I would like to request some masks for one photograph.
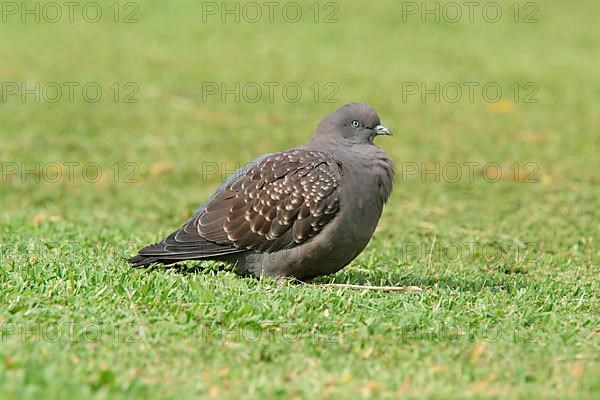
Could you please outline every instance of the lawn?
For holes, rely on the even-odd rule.
[[[460,19],[447,1],[438,3],[439,15],[427,15],[420,2],[365,1],[278,3],[271,16],[265,3],[228,3],[228,15],[221,2],[169,1],[102,2],[75,4],[70,23],[68,7],[41,2],[29,15],[20,2],[3,2],[0,20],[0,398],[39,399],[200,398],[600,398],[600,43],[596,1],[497,2],[502,18],[482,2],[471,14],[462,6]],[[303,144],[322,117],[343,103],[363,100],[373,105],[396,136],[377,139],[398,166],[395,188],[371,244],[349,267],[316,283],[420,287],[420,292],[388,292],[239,277],[212,264],[200,271],[168,269],[132,270],[125,260],[141,246],[158,240],[179,226],[227,175],[258,155]]]

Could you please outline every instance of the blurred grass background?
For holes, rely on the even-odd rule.
[[[222,21],[219,15],[203,17],[201,1],[119,3],[119,23],[114,22],[113,2],[98,2],[104,13],[99,23],[88,23],[76,10],[73,23],[25,20],[4,12],[0,30],[0,80],[3,85],[58,82],[97,83],[104,91],[98,103],[87,103],[76,88],[73,103],[64,95],[56,103],[0,93],[0,141],[2,218],[1,300],[0,395],[15,398],[111,397],[311,397],[320,394],[349,397],[595,397],[600,392],[598,342],[600,179],[600,48],[596,1],[538,1],[537,23],[514,23],[513,2],[498,2],[504,14],[498,23],[490,23],[476,10],[471,24],[465,14],[458,23],[404,14],[406,2],[350,0],[338,3],[337,23],[314,23],[313,2],[299,2],[304,14],[298,23],[287,23],[277,11],[271,24],[265,14],[258,23]],[[321,281],[421,286],[423,292],[405,295],[326,289],[238,278],[225,272],[181,274],[171,271],[131,271],[123,260],[139,246],[159,239],[182,223],[221,180],[221,174],[206,175],[207,166],[218,165],[229,171],[261,154],[305,143],[318,121],[338,105],[361,100],[372,104],[396,136],[377,141],[399,165],[395,191],[369,248],[345,270]],[[265,93],[257,103],[203,96],[203,83],[297,83],[304,91],[298,103],[286,102],[277,88],[271,103]],[[504,90],[498,103],[485,102],[478,88],[471,103],[465,93],[457,103],[403,95],[403,85],[414,83],[433,88],[436,82],[495,82]],[[451,162],[499,163],[504,174],[494,183],[478,168],[474,180],[456,183],[402,174],[405,165],[443,166]],[[73,181],[21,175],[22,169],[64,162],[97,163],[104,173],[97,183],[86,182],[77,166]],[[55,342],[18,333],[32,324],[53,329],[65,322],[84,332],[86,324],[102,327],[99,341],[59,336]],[[457,244],[462,249],[458,262],[434,255],[435,245]],[[487,260],[480,244],[492,244],[502,250],[502,257]],[[337,85],[336,104],[323,102],[327,82]],[[536,103],[523,103],[527,82],[537,85]],[[256,340],[219,333],[242,329],[263,335]],[[128,81],[137,87],[136,103],[123,103]],[[535,165],[535,182],[524,182],[525,164]],[[131,333],[133,340],[112,340],[120,327]],[[517,82],[523,91],[515,103],[510,87]],[[317,102],[309,88],[316,82],[321,91]],[[110,88],[116,82],[121,90],[116,103]],[[513,256],[514,249],[534,249],[532,254]],[[480,243],[473,255],[465,251],[469,243]],[[455,327],[451,336],[439,334],[444,326]],[[483,334],[491,329],[502,334],[493,340]],[[137,23],[121,22],[134,10]],[[320,21],[331,9],[322,1]],[[16,176],[7,172],[12,164],[20,168]],[[527,2],[518,2],[523,20]],[[124,181],[131,170],[136,183]],[[518,162],[519,177],[509,168]],[[407,243],[420,249],[406,253]],[[290,342],[282,331],[299,338]],[[114,163],[121,172],[115,182]]]

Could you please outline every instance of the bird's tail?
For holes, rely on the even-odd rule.
[[[160,259],[155,257],[150,257],[138,255],[131,257],[128,260],[132,267],[145,267],[150,265],[154,263],[162,263]]]
[[[194,241],[184,243],[177,241],[175,232],[163,241],[158,243],[152,244],[141,249],[138,254],[128,259],[129,263],[134,267],[145,267],[154,264],[159,264],[168,265],[187,260],[208,260],[215,259],[235,253],[247,251],[247,249],[240,249],[233,246],[229,246],[221,245],[199,238]]]
[[[165,241],[153,244],[152,244],[141,249],[137,255],[128,259],[128,262],[134,267],[144,267],[149,266],[152,264],[159,264],[168,265],[187,260],[193,260],[208,259],[212,258],[210,254],[204,254],[201,248],[177,249],[172,249]]]

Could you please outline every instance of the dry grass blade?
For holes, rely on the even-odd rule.
[[[415,286],[378,286],[366,285],[346,284],[330,283],[325,284],[315,284],[316,286],[329,287],[334,287],[354,289],[365,290],[390,291],[409,292],[413,292],[422,291],[421,287]]]

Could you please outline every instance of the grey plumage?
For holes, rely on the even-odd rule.
[[[394,172],[392,160],[373,143],[374,136],[392,133],[380,124],[379,117],[372,108],[363,103],[351,103],[333,112],[320,122],[311,140],[305,146],[260,157],[240,170],[220,186],[206,202],[198,208],[189,221],[161,242],[143,248],[130,262],[136,266],[143,266],[155,263],[170,264],[183,260],[218,260],[233,264],[239,273],[257,276],[290,276],[303,279],[336,272],[355,258],[365,247],[373,234],[385,203],[391,192]]]

